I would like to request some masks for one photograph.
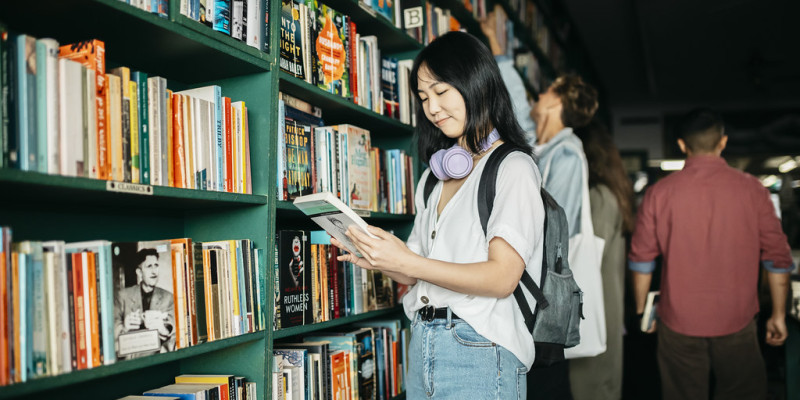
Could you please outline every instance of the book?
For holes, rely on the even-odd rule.
[[[314,69],[316,74],[315,83],[320,89],[346,98],[350,98],[349,81],[349,72],[347,68],[349,53],[347,46],[349,38],[349,30],[346,23],[345,15],[320,2],[316,10],[316,26],[318,30],[315,42],[311,48],[316,65]]]
[[[175,314],[173,290],[171,243],[166,241],[112,243],[112,257],[114,288],[114,339],[117,345],[117,358],[121,360],[136,358],[146,355],[175,351]],[[148,308],[142,293],[151,292]]]
[[[221,396],[220,400],[233,400],[237,398],[235,394],[234,377],[233,375],[205,375],[183,374],[175,377],[175,384],[214,384],[220,386],[220,392]]]
[[[641,320],[640,328],[642,332],[646,332],[649,330],[656,318],[656,312],[657,304],[659,300],[660,296],[660,291],[652,291],[648,292],[644,310],[642,319]]]
[[[313,323],[313,311],[311,307],[311,291],[312,285],[310,241],[305,231],[280,230],[277,235],[278,253],[278,260],[280,316],[280,322],[282,328]]]
[[[370,161],[371,138],[368,130],[351,125],[338,125],[336,130],[346,135],[347,145],[347,180],[348,185],[347,192],[347,198],[351,207],[355,209],[368,211],[372,209],[371,198],[371,194],[373,190],[370,176],[371,172]]]
[[[356,226],[373,238],[378,238],[367,231],[367,223],[351,209],[348,207],[331,192],[322,192],[296,198],[293,204],[301,211],[308,216],[322,228],[346,247],[348,251],[360,257],[362,256],[357,250],[355,246],[345,234],[347,230],[350,226]]]
[[[307,72],[304,67],[305,66],[303,50],[303,47],[308,45],[302,42],[303,37],[302,32],[304,28],[301,25],[299,5],[298,2],[290,0],[282,0],[282,5],[280,19],[280,69],[299,79],[307,80]]]
[[[155,396],[159,397],[168,396],[177,397],[183,400],[206,400],[214,398],[219,399],[219,395],[220,391],[219,386],[212,384],[173,384],[147,391],[142,394],[145,396]]]

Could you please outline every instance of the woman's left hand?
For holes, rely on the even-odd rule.
[[[406,267],[411,264],[411,260],[417,255],[408,248],[405,243],[394,235],[382,229],[370,225],[367,228],[371,234],[378,238],[373,238],[360,230],[350,227],[346,233],[371,268],[391,272],[397,272],[408,276],[409,272]],[[354,255],[350,255],[353,259],[359,259]],[[360,267],[362,263],[356,262]]]

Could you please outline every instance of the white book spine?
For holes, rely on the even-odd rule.
[[[59,78],[59,62],[58,58],[59,50],[59,46],[58,42],[52,39],[40,39],[46,49],[46,86],[47,138],[47,173],[52,174],[60,174],[59,147]]]
[[[247,0],[247,19],[246,44],[257,49],[262,49],[262,39],[261,41],[263,26],[263,18],[265,14],[261,9],[261,0]]]
[[[86,132],[85,160],[89,163],[86,172],[86,176],[90,178],[98,178],[98,142],[96,120],[96,83],[95,70],[86,68],[86,89],[85,98],[84,121]]]

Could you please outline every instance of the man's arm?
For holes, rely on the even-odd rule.
[[[793,268],[790,248],[786,237],[770,200],[768,190],[758,185],[758,191],[755,204],[757,209],[759,225],[759,237],[761,252],[761,264],[767,270],[772,306],[772,313],[766,324],[766,343],[774,346],[781,346],[788,335],[785,320],[785,310],[789,284],[789,273]]]
[[[634,296],[637,316],[644,312],[647,295],[650,289],[652,274],[655,269],[655,259],[660,253],[656,232],[655,200],[652,187],[646,193],[638,213],[636,225],[631,242],[628,267],[632,272]],[[648,332],[655,331],[652,327]]]
[[[786,299],[788,295],[789,281],[789,273],[778,273],[768,272],[768,279],[772,304],[772,314],[766,325],[766,343],[773,346],[779,346],[783,344],[788,335],[785,321]]]
[[[633,286],[636,310],[637,315],[643,313],[644,311],[647,295],[650,289],[652,278],[652,273],[647,273],[632,271],[633,282]]]

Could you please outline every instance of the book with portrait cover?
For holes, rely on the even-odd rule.
[[[112,266],[114,293],[114,337],[118,360],[130,359],[152,354],[174,351],[176,330],[173,288],[171,241],[167,240],[160,241],[124,242],[112,242]]]
[[[306,231],[292,230],[280,230],[277,235],[278,249],[278,260],[280,317],[281,328],[314,323],[311,303],[312,276],[311,269],[311,255],[310,238]]]
[[[355,246],[345,234],[348,228],[353,225],[359,228],[373,238],[378,238],[368,232],[366,222],[359,216],[352,209],[348,207],[331,192],[322,192],[296,198],[293,204],[301,211],[309,217],[327,232],[345,246],[347,250],[361,257],[361,254],[356,250]]]

